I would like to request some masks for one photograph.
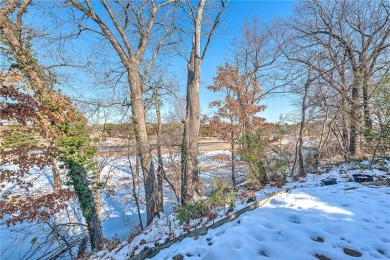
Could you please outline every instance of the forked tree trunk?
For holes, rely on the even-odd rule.
[[[292,167],[291,174],[290,176],[294,174],[297,160],[298,162],[298,170],[299,176],[304,176],[305,174],[304,160],[303,153],[303,139],[305,124],[306,118],[307,102],[307,98],[310,85],[312,81],[310,78],[310,70],[308,76],[308,77],[305,83],[303,96],[301,106],[301,118],[299,131],[297,143],[296,142],[295,155],[294,162]]]

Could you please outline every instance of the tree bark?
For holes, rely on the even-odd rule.
[[[155,104],[157,120],[157,129],[156,133],[157,141],[157,155],[158,159],[157,176],[157,202],[157,210],[158,212],[162,212],[164,211],[163,196],[163,180],[164,168],[162,156],[161,145],[161,116],[160,105],[158,89],[157,87],[154,91],[155,99]]]
[[[302,101],[301,112],[301,118],[299,134],[298,153],[298,164],[299,176],[304,176],[305,174],[304,162],[303,151],[303,139],[305,124],[306,118],[307,100],[308,92],[310,85],[310,79],[308,78],[305,84],[304,93]],[[310,71],[309,73],[309,78],[310,76]]]
[[[130,143],[129,141],[128,148],[128,160],[131,174],[132,180],[132,192],[135,203],[136,204],[138,217],[141,229],[142,230],[144,230],[144,227],[141,215],[139,199],[137,188],[139,186],[138,182],[139,176],[139,157],[137,153],[136,152],[135,165],[135,173],[131,162],[130,153]]]
[[[83,167],[76,162],[72,160],[68,162],[69,171],[69,175],[73,184],[74,189],[79,201],[82,211],[84,217],[86,221],[89,234],[90,241],[92,249],[97,248],[103,241],[103,235],[100,220],[96,210],[95,202],[93,193],[89,187],[87,177],[87,173]]]
[[[135,62],[129,66],[133,69],[128,70],[128,81],[131,87],[131,100],[132,120],[134,124],[134,128],[137,145],[137,151],[140,159],[144,181],[147,221],[146,225],[149,225],[157,214],[156,201],[156,195],[155,174],[152,159],[149,141],[147,134],[144,106],[142,101],[142,91],[139,80],[139,64]]]
[[[232,132],[232,137],[233,141],[231,143],[231,173],[233,189],[236,190],[237,185],[236,181],[235,168],[235,146],[234,139],[234,135]]]
[[[182,155],[184,155],[184,164],[183,168],[184,174],[184,189],[181,198],[182,204],[186,204],[193,200],[194,194],[200,192],[198,185],[199,175],[197,164],[198,146],[198,137],[200,126],[200,103],[199,99],[200,77],[200,61],[196,62],[195,60],[200,58],[192,54],[192,60],[188,67],[187,92],[187,112],[184,124],[184,147],[185,149]],[[196,70],[195,67],[199,67]]]
[[[365,76],[364,82],[363,85],[363,102],[364,120],[366,129],[370,131],[371,129],[372,131],[372,122],[371,115],[370,102],[369,91],[368,80],[368,76]],[[370,139],[369,137],[368,139]]]
[[[62,182],[61,178],[60,173],[56,165],[56,161],[54,158],[51,163],[51,165],[53,176],[54,187],[54,191],[57,191],[61,190],[62,186]]]
[[[195,29],[193,37],[192,47],[190,60],[187,66],[187,95],[186,99],[187,103],[186,112],[186,118],[184,124],[184,143],[182,146],[185,150],[181,152],[184,157],[182,168],[184,179],[181,198],[182,204],[186,204],[193,200],[196,193],[201,194],[201,188],[199,184],[199,173],[197,164],[198,146],[198,137],[200,126],[200,103],[199,98],[201,65],[202,61],[201,52],[201,25],[203,18],[203,11],[206,0],[200,0],[198,7],[195,22]]]
[[[344,158],[345,161],[349,161],[350,153],[349,149],[350,145],[350,138],[348,130],[348,119],[347,121],[348,116],[348,112],[346,96],[346,91],[344,91],[343,94],[341,106],[342,108],[341,114],[342,122],[341,121],[342,127],[342,146]]]
[[[25,1],[20,5],[20,9],[18,11],[18,20],[15,24],[7,17],[16,11],[16,9],[19,4],[14,0],[9,0],[4,8],[0,12],[0,26],[1,28],[0,39],[5,42],[6,45],[10,47],[12,55],[14,55],[18,63],[19,69],[24,73],[31,83],[31,85],[36,95],[40,95],[46,92],[49,88],[44,75],[42,68],[33,57],[28,49],[23,46],[22,35],[23,26],[22,21],[22,16],[26,11],[32,0]]]
[[[359,154],[359,147],[358,138],[360,127],[360,108],[359,91],[359,87],[358,82],[355,82],[355,83],[352,89],[351,107],[350,114],[350,142],[349,149],[350,155],[354,156],[358,154]]]

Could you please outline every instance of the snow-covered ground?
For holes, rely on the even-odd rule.
[[[322,174],[309,174],[306,178],[295,182],[291,180],[280,189],[268,186],[255,194],[258,200],[266,197],[270,194],[285,188],[290,192],[273,198],[263,207],[246,213],[234,221],[208,231],[207,235],[195,239],[189,238],[160,252],[154,259],[171,259],[176,256],[191,259],[254,259],[265,257],[276,259],[312,259],[316,257],[327,257],[333,259],[344,259],[349,257],[343,250],[355,250],[361,253],[363,259],[378,258],[390,258],[390,186],[366,186],[349,181],[351,175],[357,173],[373,174],[377,180],[382,176],[390,178],[389,168],[390,162],[386,161],[383,170],[369,170],[367,162],[344,164],[337,166],[331,165],[322,169]],[[174,214],[170,214],[176,203],[173,193],[167,190],[165,197],[165,215],[161,215],[159,219],[155,219],[154,224],[132,239],[127,238],[136,231],[135,227],[139,222],[131,188],[131,173],[128,166],[128,158],[122,157],[114,160],[107,164],[102,173],[102,180],[107,180],[107,190],[103,194],[101,217],[104,236],[111,240],[117,238],[122,242],[112,250],[105,250],[92,254],[94,259],[126,259],[132,254],[137,254],[147,247],[152,247],[165,241],[169,238],[180,236],[186,232]],[[20,259],[32,246],[32,241],[36,238],[38,233],[44,238],[46,232],[41,225],[26,223],[9,228],[0,220],[0,259]],[[228,151],[204,152],[199,154],[202,170],[202,178],[208,186],[211,178],[216,177],[229,181],[230,177],[229,165],[224,161],[214,161],[214,156],[222,153],[228,155]],[[49,170],[45,169],[33,176],[37,188],[31,191],[31,195],[43,190],[52,190],[52,183]],[[244,198],[236,195],[235,212],[249,205]],[[320,186],[320,181],[325,178],[336,178],[339,184],[330,186]],[[209,225],[205,219],[191,221],[190,225]],[[225,218],[228,207],[219,211],[216,220]],[[23,192],[11,185],[5,190],[12,194]],[[81,214],[75,202],[69,205],[76,216]],[[136,191],[142,200],[143,194],[143,185]],[[141,206],[141,218],[145,220],[144,206]],[[34,245],[45,241],[38,237]],[[80,215],[76,222],[82,222]],[[132,165],[136,164],[131,157]]]
[[[360,255],[364,259],[390,259],[390,189],[386,180],[381,186],[371,185],[363,185],[352,181],[352,174],[365,174],[374,176],[374,180],[381,180],[390,178],[388,168],[369,170],[367,162],[325,166],[320,174],[308,174],[306,178],[287,183],[282,189],[288,190],[288,193],[279,195],[271,199],[262,207],[244,214],[234,221],[208,231],[207,235],[194,238],[188,238],[160,252],[153,259],[255,259],[268,257],[272,259],[347,259],[353,255]],[[130,256],[139,253],[144,249],[164,242],[170,233],[177,237],[185,232],[178,222],[174,215],[166,215],[155,221],[147,230],[128,242],[125,241],[112,251],[100,251],[93,259],[126,259]],[[256,193],[257,200],[264,198],[280,189],[272,187],[267,187]],[[338,185],[321,186],[321,180],[336,177]],[[237,199],[235,211],[249,205]],[[198,220],[201,225],[210,225],[202,220]],[[223,212],[217,219],[224,218]]]
[[[103,236],[110,240],[118,239],[120,241],[124,241],[133,233],[138,231],[139,219],[132,191],[132,174],[129,167],[129,158],[124,156],[110,158],[101,173],[101,180],[106,182],[106,189],[102,194],[102,206],[100,218],[102,222]],[[5,222],[7,215],[4,219],[0,219],[0,260],[20,259],[26,257],[36,249],[35,257],[39,257],[58,244],[44,246],[47,244],[47,236],[52,233],[52,229],[45,223],[28,222],[24,223],[18,223],[14,226],[8,227]],[[0,183],[0,185],[4,185],[0,191],[0,201],[8,196],[35,196],[52,192],[54,184],[53,183],[51,169],[45,166],[43,169],[34,168],[26,178],[35,185],[27,191],[12,183]],[[207,185],[212,177],[217,177],[228,181],[230,177],[229,169],[223,169],[226,163],[213,161],[212,157],[218,154],[229,154],[225,151],[218,151],[214,152],[201,152],[199,155],[200,167],[207,167],[208,171],[201,175]],[[56,215],[53,221],[57,223],[65,223],[72,222],[85,224],[80,210],[77,201],[68,202],[69,206],[66,212]],[[173,193],[169,190],[169,186],[165,183],[167,188],[164,192],[164,201],[165,205],[164,210],[166,214],[171,213],[177,202]],[[143,203],[144,190],[142,180],[136,191],[141,203],[140,208],[140,215],[145,225],[146,217],[145,207]],[[84,233],[84,229],[81,225],[80,228],[73,227],[72,233]],[[17,169],[16,166],[6,165],[0,165],[0,174],[2,169]],[[179,158],[168,158],[168,155],[164,155],[164,159],[167,163],[169,159],[176,160],[176,165],[180,163]],[[130,162],[133,167],[135,166],[135,158],[131,157]],[[63,182],[67,181],[63,178]],[[42,248],[37,249],[38,246]]]
[[[366,187],[362,185],[356,185],[349,187],[344,182],[336,185],[319,187],[300,187],[274,197],[262,207],[246,213],[234,221],[208,231],[207,235],[199,237],[198,239],[188,238],[160,252],[154,259],[171,259],[182,255],[186,259],[257,259],[261,258],[280,259],[313,259],[323,257],[322,259],[347,259],[352,258],[344,252],[352,249],[360,253],[363,259],[390,259],[390,187]]]

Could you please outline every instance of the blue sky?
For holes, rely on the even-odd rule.
[[[226,10],[224,23],[221,29],[217,34],[208,51],[202,66],[202,83],[200,97],[202,109],[202,113],[207,114],[211,112],[208,108],[209,103],[216,98],[215,93],[208,91],[206,87],[213,83],[212,79],[216,76],[216,69],[218,65],[223,65],[231,53],[229,49],[234,38],[240,35],[240,31],[243,26],[244,19],[249,19],[255,15],[262,21],[271,22],[275,17],[286,18],[291,14],[296,3],[295,1],[244,1],[236,0],[229,3],[230,7]],[[270,122],[277,122],[281,114],[285,115],[292,110],[288,96],[278,94],[269,97],[263,102],[268,108],[259,115],[265,117]]]
[[[239,37],[245,19],[250,20],[255,14],[261,20],[267,22],[272,22],[275,17],[286,18],[291,14],[296,3],[295,1],[266,1],[260,0],[254,1],[231,0],[224,14],[224,19],[220,27],[212,41],[203,63],[202,68],[201,87],[200,98],[203,114],[210,114],[211,112],[208,108],[210,101],[218,99],[216,94],[207,90],[207,86],[213,83],[213,79],[216,75],[217,66],[224,64],[232,54],[230,50],[234,38]],[[262,103],[268,107],[259,116],[266,118],[268,122],[277,122],[281,114],[285,115],[293,110],[290,104],[292,98],[280,94],[270,96]],[[185,88],[187,75],[185,60],[181,58],[174,58],[170,61],[174,64],[168,70],[174,73],[181,87],[183,96],[185,96]],[[73,87],[71,96],[77,96],[76,91],[88,98],[95,94],[90,88],[89,84],[84,80],[91,80],[76,76],[77,82],[76,87]],[[35,17],[30,18],[32,22],[41,22],[41,18]],[[75,49],[78,46],[85,48],[84,45],[76,42]],[[170,109],[167,105],[164,109],[168,110]]]
[[[216,75],[217,66],[223,65],[232,55],[231,49],[233,40],[240,36],[245,18],[249,21],[256,15],[259,20],[271,23],[276,17],[285,18],[291,14],[297,1],[256,0],[249,1],[237,0],[230,0],[228,7],[223,15],[223,20],[212,41],[202,65],[200,100],[203,114],[211,115],[212,111],[208,108],[211,101],[218,99],[217,94],[207,90],[207,86],[213,84],[213,79]],[[261,112],[259,116],[266,118],[268,122],[277,122],[281,114],[285,115],[293,110],[290,104],[292,98],[281,94],[266,97],[262,104],[267,106],[265,111]],[[181,88],[181,94],[185,96],[187,73],[185,59],[176,56],[175,52],[169,59],[170,66],[167,70],[174,74],[177,82]],[[95,92],[89,94],[90,88],[86,82],[85,89],[79,87],[72,91],[80,92],[87,97],[95,94]],[[163,113],[170,111],[170,105],[166,104],[163,108]],[[79,85],[84,85],[84,79],[80,79]],[[220,0],[210,0],[214,2]]]

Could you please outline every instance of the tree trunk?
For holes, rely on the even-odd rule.
[[[326,143],[330,134],[330,130],[329,130],[327,134],[324,141],[325,130],[328,120],[328,109],[326,109],[325,118],[322,124],[321,129],[320,137],[316,159],[316,164],[318,165],[321,159],[322,150]],[[329,129],[331,128],[332,122],[330,122],[329,127]]]
[[[44,75],[42,68],[33,57],[28,49],[24,48],[22,40],[21,33],[22,28],[20,28],[15,24],[10,21],[7,16],[7,11],[11,13],[13,12],[18,4],[16,0],[9,0],[6,7],[2,10],[5,14],[3,16],[3,12],[0,13],[0,23],[2,38],[5,42],[5,44],[9,46],[11,54],[14,55],[18,63],[19,68],[25,75],[29,80],[30,84],[36,95],[40,96],[44,93],[46,93],[49,88]],[[27,12],[27,9],[24,10]]]
[[[51,163],[52,173],[53,173],[54,191],[60,191],[62,187],[62,182],[61,178],[60,173],[56,165],[57,162],[54,158]]]
[[[368,83],[365,83],[363,86],[363,102],[364,118],[365,126],[367,130],[372,130],[372,123],[370,107],[370,100],[368,92]]]
[[[84,236],[81,240],[80,244],[79,244],[77,256],[78,259],[82,259],[85,252],[87,248],[88,242],[88,237],[86,236]]]
[[[200,187],[198,187],[199,175],[197,164],[198,146],[198,137],[200,126],[200,103],[199,99],[200,79],[200,61],[196,62],[199,57],[192,56],[191,62],[188,67],[187,90],[187,103],[186,118],[184,124],[184,142],[182,155],[185,159],[181,161],[185,164],[182,167],[184,180],[181,199],[183,206],[191,201],[196,193],[200,193]]]
[[[363,96],[363,111],[364,119],[365,133],[367,133],[367,135],[365,135],[365,139],[369,145],[373,143],[373,139],[371,135],[372,127],[372,122],[370,105],[369,88],[369,75],[365,75],[363,83],[363,90],[362,88]]]
[[[190,60],[187,66],[188,73],[187,78],[187,97],[186,118],[184,124],[184,141],[182,147],[185,151],[182,151],[182,171],[183,183],[181,200],[182,204],[186,204],[193,200],[195,193],[200,194],[202,193],[199,181],[199,175],[197,163],[198,147],[197,143],[200,126],[200,103],[199,99],[201,64],[202,63],[200,42],[201,40],[201,24],[203,17],[203,11],[205,3],[205,0],[200,0],[198,7],[195,21],[195,31],[193,37],[192,47]]]
[[[234,138],[234,134],[232,131],[231,138],[231,171],[232,181],[233,189],[236,190],[237,182],[236,184],[235,167],[235,147]]]
[[[341,116],[342,122],[342,139],[344,160],[349,162],[350,152],[349,148],[350,142],[350,137],[348,131],[348,124],[347,126],[348,119],[347,121],[348,116],[348,112],[346,97],[347,93],[343,93],[342,102],[341,106],[342,106]]]
[[[93,192],[89,188],[87,177],[87,173],[84,168],[74,161],[68,162],[69,170],[69,175],[71,178],[75,192],[78,198],[82,211],[84,217],[87,223],[87,227],[89,232],[89,236],[92,249],[97,248],[103,241],[103,237],[101,225],[96,209]]]
[[[358,134],[360,124],[359,120],[360,116],[359,87],[356,81],[352,89],[351,109],[350,114],[350,142],[349,149],[350,155],[354,156],[358,154],[359,153]]]
[[[19,68],[29,80],[31,87],[34,92],[34,96],[41,99],[48,98],[52,82],[48,81],[44,73],[42,68],[31,54],[30,48],[25,48],[21,32],[23,28],[19,25],[12,23],[9,19],[8,15],[13,14],[17,6],[23,9],[18,10],[18,15],[22,15],[27,9],[30,2],[26,1],[19,3],[19,1],[9,0],[4,8],[0,8],[0,21],[1,33],[5,42],[10,48],[10,53],[16,57]],[[101,225],[96,209],[93,193],[88,185],[87,173],[83,167],[75,162],[71,161],[68,166],[74,189],[77,196],[85,219],[87,223],[92,250],[96,248],[103,242],[103,237]],[[54,160],[52,163],[53,174],[59,177]],[[60,187],[60,179],[55,176],[55,187]],[[56,122],[50,122],[53,124]]]
[[[131,161],[130,154],[130,143],[129,141],[128,150],[128,160],[131,174],[132,180],[132,192],[134,200],[136,205],[138,217],[141,229],[142,230],[144,230],[144,228],[141,215],[140,207],[139,198],[137,190],[137,187],[139,187],[138,178],[139,180],[139,157],[136,152],[135,165],[135,174],[133,168]]]
[[[132,117],[137,145],[137,151],[140,158],[141,166],[144,179],[144,184],[146,204],[147,226],[152,222],[153,218],[157,215],[156,202],[155,174],[152,159],[149,141],[148,139],[146,126],[144,106],[142,101],[142,90],[139,82],[138,63],[133,62],[133,66],[129,66],[133,69],[128,70],[128,81],[131,87],[131,99]]]
[[[303,139],[305,124],[306,119],[307,99],[308,92],[310,85],[310,79],[308,78],[306,83],[305,84],[304,94],[302,102],[301,113],[301,118],[299,134],[298,153],[298,164],[299,176],[304,176],[305,174],[304,162],[303,153]]]
[[[163,212],[163,180],[164,167],[163,163],[161,147],[161,117],[160,104],[158,90],[156,87],[155,94],[155,104],[157,120],[157,129],[156,133],[157,137],[157,154],[158,158],[157,177],[157,202],[157,211],[159,212]]]
[[[99,216],[100,216],[103,202],[103,190],[99,184],[94,190],[94,197],[97,214]],[[95,182],[100,184],[101,182],[101,171],[99,168],[96,172],[96,173],[94,176],[94,180]],[[98,165],[99,163],[96,157],[95,157],[94,161],[95,165]]]

